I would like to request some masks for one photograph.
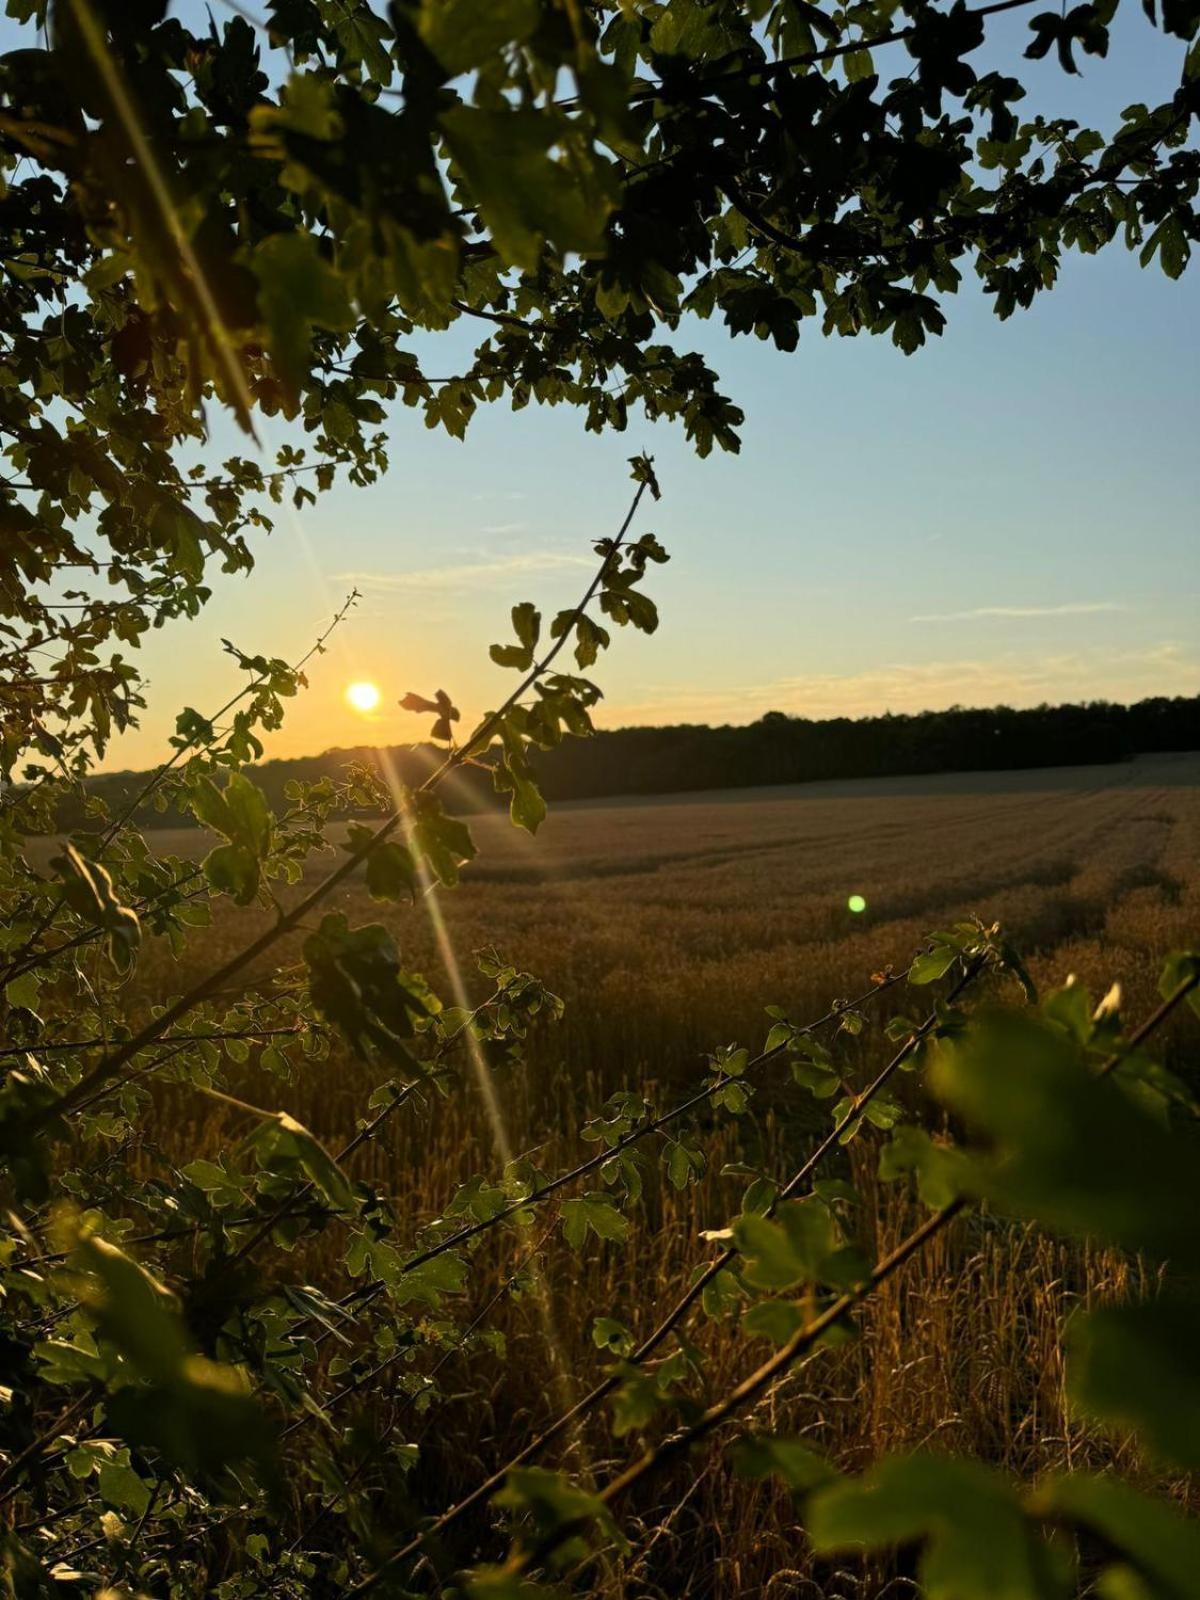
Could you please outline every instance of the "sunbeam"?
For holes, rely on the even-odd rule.
[[[421,900],[427,912],[455,1004],[468,1013],[473,1008],[457,953],[441,912],[436,886],[419,854],[412,851],[422,892]],[[463,1035],[473,1075],[484,1106],[495,1151],[505,1168],[514,1158],[513,1144],[493,1080],[477,1039],[469,1028]],[[554,1316],[548,1284],[536,1257],[529,1266],[544,1339],[564,1405],[572,1404],[575,1398],[573,1375]],[[403,813],[406,836],[411,837],[411,817],[405,789],[386,746],[375,751],[380,772],[397,809]],[[591,1464],[583,1457],[580,1437],[576,1431],[571,1440],[571,1448],[579,1452],[582,1468],[590,1474]]]

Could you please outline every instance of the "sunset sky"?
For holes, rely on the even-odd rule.
[[[274,756],[418,737],[427,723],[396,709],[404,691],[447,689],[470,720],[502,698],[512,679],[487,661],[488,643],[507,637],[510,605],[529,598],[550,614],[579,597],[592,566],[590,540],[615,532],[631,494],[625,458],[642,449],[654,454],[665,497],[638,525],[659,534],[673,560],[650,576],[663,624],[653,639],[620,631],[599,667],[601,724],[751,721],[769,709],[815,716],[1173,693],[1200,691],[1200,567],[1197,556],[1200,323],[1196,268],[1173,284],[1116,246],[1096,260],[1069,257],[1060,287],[1004,325],[971,286],[947,302],[948,332],[910,359],[879,339],[825,341],[814,324],[791,357],[702,323],[680,330],[678,345],[704,350],[747,415],[741,455],[697,460],[677,429],[634,425],[626,435],[589,436],[574,412],[481,410],[462,444],[426,431],[418,415],[398,407],[391,428],[392,471],[373,490],[339,489],[295,517],[281,514],[252,579],[219,577],[205,618],[155,637],[144,652],[152,699],[141,729],[113,746],[110,768],[156,763],[181,706],[213,711],[237,684],[219,640],[291,659],[300,655],[353,585],[365,598],[310,674],[313,684],[267,747]],[[1030,83],[1052,88],[1054,108],[1106,128],[1129,100],[1169,94],[1181,54],[1131,11],[1117,31],[1111,58],[1069,81],[1048,63],[1028,64]],[[380,685],[381,706],[364,716],[344,696],[356,679]],[[995,37],[1015,55],[1026,37],[1018,18]],[[466,344],[456,329],[441,350],[444,371]]]

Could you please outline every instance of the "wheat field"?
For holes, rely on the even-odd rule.
[[[771,1003],[801,1023],[865,989],[881,967],[903,968],[926,933],[969,914],[1004,923],[1043,988],[1075,975],[1098,995],[1118,981],[1131,1020],[1153,1006],[1162,954],[1194,941],[1200,922],[1200,757],[1180,755],[1108,767],[886,780],[556,808],[535,841],[492,814],[471,819],[479,854],[457,889],[411,907],[376,904],[354,886],[339,901],[355,922],[387,922],[405,955],[449,999],[458,980],[476,1003],[489,992],[470,955],[486,939],[565,998],[564,1021],[532,1036],[525,1066],[492,1077],[486,1097],[466,1071],[454,1094],[415,1104],[355,1156],[354,1174],[382,1188],[414,1223],[436,1216],[471,1174],[499,1175],[505,1154],[530,1152],[551,1173],[591,1153],[576,1130],[615,1089],[633,1088],[665,1108],[697,1081],[709,1050],[726,1042],[760,1045]],[[804,1437],[848,1470],[891,1450],[919,1446],[975,1454],[1026,1478],[1061,1465],[1115,1460],[1138,1473],[1125,1441],[1094,1435],[1065,1406],[1060,1328],[1074,1307],[1123,1295],[1140,1275],[1138,1264],[1012,1226],[966,1220],[877,1298],[854,1345],[814,1357],[766,1399],[755,1423]],[[591,1242],[576,1255],[553,1232],[538,1253],[534,1286],[499,1298],[461,1363],[438,1376],[448,1401],[409,1429],[424,1453],[412,1487],[422,1509],[434,1511],[496,1467],[602,1372],[590,1332],[594,1315],[618,1316],[644,1332],[713,1249],[700,1236],[736,1215],[745,1179],[720,1174],[734,1160],[783,1178],[804,1160],[821,1113],[801,1091],[765,1076],[746,1115],[702,1127],[710,1162],[703,1182],[681,1193],[651,1181],[625,1246]],[[787,1495],[734,1477],[719,1451],[692,1471],[685,1465],[630,1508],[631,1525],[644,1532],[635,1561],[611,1552],[603,1594],[769,1597],[902,1593],[904,1570],[814,1566]],[[283,1105],[336,1145],[355,1130],[374,1078],[338,1051],[292,1084],[246,1069],[257,1102]],[[244,1131],[226,1110],[173,1089],[162,1096],[147,1131],[147,1167],[178,1150],[217,1150]],[[876,1178],[880,1134],[871,1130],[847,1149],[837,1170],[860,1190],[872,1250],[885,1252],[914,1222],[916,1199]],[[259,928],[262,912],[227,910],[176,965],[159,946],[149,949],[138,979],[149,999],[175,993]],[[688,1332],[709,1354],[708,1379],[717,1389],[754,1365],[765,1350],[730,1323],[696,1320]],[[919,1013],[927,1002],[900,984],[840,1051],[858,1082],[887,1057],[882,1024],[892,1012]],[[631,1452],[596,1418],[556,1458],[574,1471],[601,1477]],[[486,1235],[463,1320],[499,1289],[530,1240]],[[458,1564],[504,1548],[487,1513],[457,1529],[446,1558]],[[346,1287],[334,1229],[304,1267],[337,1293]],[[201,834],[156,834],[157,848],[195,854]],[[1186,1022],[1163,1035],[1168,1060],[1180,1055]],[[312,861],[309,883],[334,859]]]

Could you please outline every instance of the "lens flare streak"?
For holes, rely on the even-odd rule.
[[[437,888],[418,852],[413,852],[421,888],[423,900],[447,975],[454,1004],[468,1013],[474,1009],[463,977],[462,970],[437,900]],[[491,1075],[479,1043],[469,1028],[463,1035],[474,1078],[485,1110],[495,1151],[505,1167],[513,1158],[513,1145]],[[572,1371],[558,1330],[545,1277],[535,1257],[527,1269],[532,1280],[543,1335],[565,1405],[573,1403],[575,1397]],[[375,751],[381,773],[397,808],[404,813],[406,836],[412,833],[404,788],[386,747]],[[571,1442],[576,1449],[580,1446],[578,1433]],[[590,1473],[590,1464],[584,1461],[584,1469]]]

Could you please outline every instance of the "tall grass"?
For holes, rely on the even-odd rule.
[[[510,1145],[551,1172],[572,1165],[582,1150],[575,1130],[616,1088],[634,1088],[666,1106],[692,1082],[715,1044],[761,1041],[766,1003],[782,1004],[800,1022],[864,987],[875,970],[904,963],[926,932],[969,913],[1005,922],[1043,987],[1075,975],[1100,993],[1119,980],[1130,1016],[1150,1008],[1160,954],[1193,938],[1200,921],[1200,759],[1036,776],[873,785],[778,796],[560,809],[534,847],[494,818],[475,823],[481,862],[441,905],[451,945],[470,973],[470,950],[487,937],[567,999],[565,1021],[532,1037],[526,1065],[493,1080]],[[849,1470],[890,1451],[920,1446],[976,1455],[1020,1476],[1113,1461],[1138,1474],[1126,1441],[1101,1437],[1070,1414],[1064,1395],[1060,1329],[1075,1308],[1144,1288],[1139,1265],[1106,1251],[1066,1244],[985,1216],[963,1219],[873,1300],[856,1343],[814,1356],[761,1403],[759,1424],[804,1436]],[[746,1117],[707,1129],[708,1170],[702,1183],[681,1193],[652,1180],[628,1244],[571,1252],[555,1234],[540,1251],[546,1298],[505,1293],[469,1348],[441,1369],[442,1405],[406,1415],[405,1434],[424,1451],[410,1490],[424,1510],[436,1511],[494,1469],[602,1373],[590,1332],[594,1315],[617,1316],[643,1333],[710,1250],[700,1236],[736,1214],[744,1181],[720,1170],[736,1160],[782,1177],[803,1161],[821,1112],[778,1075],[765,1077]],[[787,1495],[736,1479],[719,1454],[660,1479],[630,1510],[645,1536],[632,1563],[610,1554],[606,1594],[769,1596],[879,1592],[904,1574],[814,1566]],[[414,1225],[437,1214],[469,1175],[500,1170],[496,1139],[478,1089],[466,1075],[452,1096],[418,1099],[354,1159],[354,1174],[379,1187]],[[246,1081],[260,1105],[279,1101],[335,1143],[352,1132],[373,1084],[367,1071],[338,1052],[286,1091],[250,1066]],[[148,1173],[175,1151],[213,1153],[240,1133],[227,1111],[175,1088],[161,1095],[140,1156]],[[913,1227],[920,1209],[909,1191],[877,1180],[878,1135],[869,1132],[847,1148],[841,1172],[859,1189],[864,1243],[882,1255]],[[445,960],[423,908],[382,910],[354,888],[343,899],[354,920],[389,920],[409,961],[441,984]],[[687,1331],[707,1351],[706,1380],[718,1392],[763,1353],[728,1321],[692,1320]],[[923,1003],[902,986],[888,992],[863,1034],[838,1046],[859,1081],[884,1058],[883,1021]],[[484,1242],[470,1292],[480,1306],[504,1283],[529,1240],[495,1233]],[[558,1454],[573,1470],[598,1472],[628,1452],[595,1417]],[[304,1256],[303,1269],[336,1294],[346,1287],[335,1229]],[[495,1549],[490,1512],[455,1528],[449,1550],[457,1562]],[[254,915],[230,912],[201,942],[206,965],[249,930]],[[183,988],[188,975],[160,960],[140,974],[149,999]],[[846,909],[851,891],[868,900],[861,918]],[[430,1365],[418,1346],[408,1372]]]

